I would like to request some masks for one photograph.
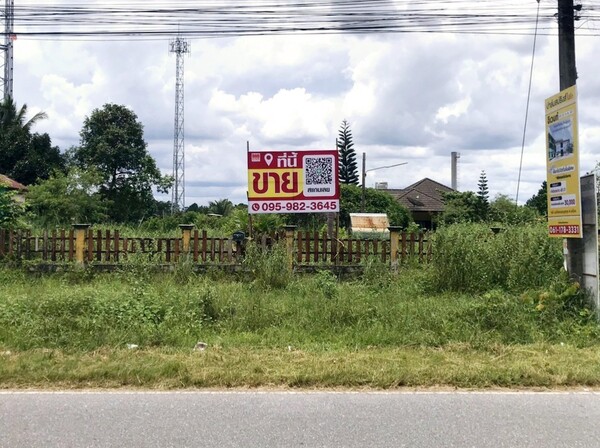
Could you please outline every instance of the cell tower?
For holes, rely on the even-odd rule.
[[[3,53],[2,68],[0,75],[0,84],[2,85],[3,97],[5,100],[8,96],[13,97],[13,41],[15,36],[14,33],[14,0],[5,0],[4,17],[5,25],[4,42],[0,47]]]
[[[175,106],[174,141],[173,158],[173,173],[174,183],[172,193],[171,211],[185,210],[185,166],[184,143],[184,55],[190,53],[190,46],[186,40],[179,36],[170,43],[170,52],[176,53],[176,73]]]

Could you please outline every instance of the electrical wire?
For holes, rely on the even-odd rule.
[[[522,143],[519,168],[518,175],[517,188],[516,193],[515,202],[518,206],[519,192],[521,179],[523,160],[526,135],[528,119],[529,107],[531,95],[532,82],[534,66],[536,46],[538,25],[537,17],[539,17],[540,0],[537,0],[538,4],[538,14],[536,17],[536,22],[534,34],[532,53],[530,72],[528,90],[524,123],[523,132]]]
[[[228,1],[200,0],[155,1],[141,0],[84,2],[70,1],[49,5],[33,0],[21,0],[14,8],[14,31],[19,38],[36,39],[154,39],[178,34],[187,38],[202,38],[301,34],[331,34],[420,33],[531,34],[531,24],[535,21],[538,34],[556,34],[556,0],[544,0],[538,3],[538,11],[534,17],[531,8],[521,0],[480,0],[476,2],[464,0],[235,0]],[[593,24],[600,21],[600,0],[587,0],[580,14],[588,26],[580,28],[580,34],[599,35]]]

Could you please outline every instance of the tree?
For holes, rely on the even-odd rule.
[[[531,208],[535,210],[542,216],[547,216],[547,182],[543,181],[542,185],[536,194],[526,201],[525,206]]]
[[[8,96],[0,103],[0,131],[4,131],[12,127],[18,127],[27,132],[30,132],[32,126],[40,120],[48,118],[46,112],[38,112],[33,117],[28,120],[26,120],[28,106],[24,103],[18,111],[12,97]]]
[[[388,217],[390,225],[399,226],[406,228],[411,222],[410,212],[388,193],[368,187],[365,191],[365,212],[370,213],[386,213]],[[340,216],[339,214],[340,226],[350,228],[350,213],[360,212],[362,200],[362,191],[360,187],[353,185],[341,185]]]
[[[147,146],[143,136],[143,126],[138,120],[136,114],[125,106],[113,104],[105,104],[102,109],[95,109],[90,116],[85,119],[80,135],[80,147],[74,150],[74,159],[78,166],[86,170],[93,169],[101,176],[99,191],[103,198],[110,201],[109,217],[116,222],[129,222],[139,220],[150,214],[154,203],[152,189],[157,188],[159,192],[167,193],[173,181],[169,176],[162,176],[155,161],[147,151]]]
[[[447,224],[470,222],[478,222],[482,221],[481,212],[480,213],[481,203],[480,198],[470,191],[464,192],[451,191],[443,193],[443,200],[445,205],[445,209],[440,218],[440,223]]]
[[[356,158],[356,153],[353,147],[353,139],[349,124],[345,119],[341,125],[337,142],[337,147],[339,154],[339,180],[341,184],[347,184],[358,185],[359,179]]]
[[[508,195],[498,194],[490,204],[489,217],[491,222],[496,223],[510,225],[517,225],[535,222],[539,215],[536,210],[530,207],[516,205],[514,201],[507,196]]]
[[[51,139],[47,133],[41,134],[36,133],[31,136],[26,155],[15,163],[12,172],[14,179],[26,185],[30,185],[39,180],[48,179],[55,170],[65,171],[65,160],[57,146],[52,146]]]
[[[8,229],[16,226],[20,217],[23,215],[23,206],[14,199],[14,192],[10,191],[2,185],[0,185],[0,229]]]
[[[485,171],[482,170],[480,176],[478,184],[478,188],[477,197],[479,201],[478,207],[478,212],[481,221],[486,221],[488,217],[489,209],[489,194],[488,183]]]
[[[85,171],[73,168],[66,173],[55,172],[50,178],[30,187],[27,197],[28,206],[38,224],[45,226],[69,225],[75,223],[98,223],[105,219],[109,203],[97,192],[97,186],[101,179],[100,175],[93,171]]]
[[[8,97],[0,103],[0,172],[26,185],[34,183],[37,179],[47,179],[54,169],[64,169],[64,161],[58,147],[53,147],[48,134],[31,134],[31,129],[35,123],[47,117],[44,112],[38,112],[27,121],[27,104],[18,109],[11,97]]]
[[[233,203],[228,199],[221,199],[216,201],[210,201],[208,207],[209,213],[217,214],[223,216],[227,216],[231,214],[234,208]]]

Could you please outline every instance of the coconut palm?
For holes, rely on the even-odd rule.
[[[38,112],[28,120],[26,120],[28,106],[24,103],[19,110],[11,96],[7,96],[0,104],[0,130],[5,131],[14,126],[17,126],[29,133],[33,125],[40,120],[48,118],[46,112]]]
[[[218,214],[224,216],[228,216],[233,211],[234,207],[232,202],[228,199],[221,199],[216,201],[210,201],[208,206],[210,213]]]

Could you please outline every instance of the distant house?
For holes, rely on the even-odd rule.
[[[0,174],[0,186],[1,186],[11,191],[15,191],[16,193],[15,197],[18,202],[24,202],[25,198],[24,197],[25,192],[28,190],[26,186],[12,179],[7,176]]]
[[[428,178],[425,178],[403,189],[390,189],[382,190],[389,193],[410,211],[416,224],[425,229],[431,229],[435,227],[436,219],[444,210],[443,193],[453,191],[453,189]]]

